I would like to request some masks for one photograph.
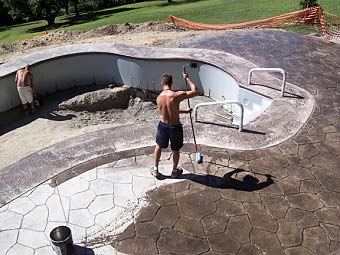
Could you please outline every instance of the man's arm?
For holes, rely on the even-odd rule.
[[[189,85],[191,90],[189,91],[179,91],[175,93],[177,94],[176,96],[178,97],[179,101],[182,101],[186,99],[194,97],[199,95],[199,93],[197,89],[195,84],[192,82],[187,73],[183,73],[183,78]]]
[[[16,72],[15,81],[15,82],[17,86],[18,78],[18,72]]]
[[[186,92],[187,98],[191,98],[199,95],[198,91],[195,84],[194,84],[188,76],[189,75],[185,74],[186,77],[184,78],[187,82],[189,85],[191,90]]]
[[[192,112],[192,108],[190,108],[186,110],[179,110],[179,114],[188,113]]]

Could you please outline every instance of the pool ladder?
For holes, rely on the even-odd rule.
[[[206,106],[221,105],[237,105],[240,109],[241,113],[240,116],[239,131],[241,132],[243,129],[244,108],[240,102],[236,101],[228,100],[224,100],[226,101],[222,101],[210,102],[200,103],[195,106],[193,111],[195,122],[197,122],[198,114],[198,109]]]

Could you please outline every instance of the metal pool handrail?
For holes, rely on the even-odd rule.
[[[282,74],[282,82],[281,95],[283,98],[285,91],[285,86],[286,76],[285,71],[281,68],[253,68],[249,71],[248,78],[248,85],[252,84],[251,83],[252,72],[257,71],[274,72],[278,72]]]
[[[195,106],[193,111],[194,113],[195,122],[197,122],[198,108],[205,106],[218,105],[222,105],[235,104],[239,106],[241,110],[240,122],[239,127],[239,129],[240,133],[243,129],[243,125],[244,109],[243,105],[240,102],[236,101],[231,101],[227,100],[225,101],[220,101],[212,102],[200,103]]]

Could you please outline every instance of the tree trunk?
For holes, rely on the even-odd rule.
[[[55,23],[55,19],[56,15],[54,15],[52,10],[50,6],[48,5],[46,5],[45,9],[46,13],[46,17],[45,19],[47,20],[48,24],[49,27],[53,26]]]
[[[54,25],[55,23],[55,16],[53,15],[48,15],[46,18],[46,19],[48,23],[49,28],[50,27]]]
[[[75,0],[74,2],[74,6],[76,17],[77,17],[81,16],[79,14],[78,4],[78,0]]]
[[[64,0],[65,6],[64,6],[66,14],[67,15],[69,15],[69,0]]]

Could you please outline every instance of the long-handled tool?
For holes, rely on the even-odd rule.
[[[195,161],[199,164],[203,163],[203,158],[202,154],[198,151],[198,147],[196,141],[194,129],[192,117],[192,115],[191,111],[189,112],[191,125],[192,131],[194,142],[195,150],[196,154],[195,155]],[[187,81],[185,78],[186,91],[188,91],[188,86]],[[191,108],[190,105],[190,101],[188,97],[188,105],[189,109]],[[187,68],[183,67],[183,71],[186,75],[186,69]]]

